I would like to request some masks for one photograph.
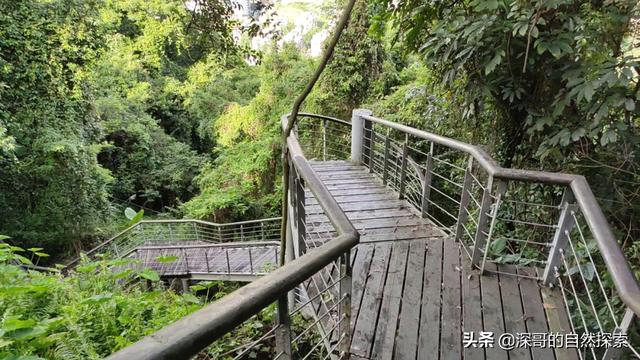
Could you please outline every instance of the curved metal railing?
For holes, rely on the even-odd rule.
[[[291,209],[304,203],[306,187],[321,207],[333,226],[331,239],[261,278],[239,289],[208,306],[168,326],[109,357],[111,359],[187,359],[198,353],[242,324],[247,320],[268,310],[272,303],[277,302],[277,324],[269,329],[259,338],[233,351],[218,356],[226,358],[242,358],[253,352],[254,357],[257,344],[275,340],[275,352],[269,356],[276,359],[307,358],[320,350],[322,358],[347,357],[350,335],[349,326],[351,275],[349,252],[359,241],[358,233],[308,162],[294,131],[287,141],[288,156],[291,164],[291,175],[294,181],[289,193],[289,205]],[[289,298],[293,290],[311,281],[327,267],[336,264],[339,270],[338,278],[332,283],[325,285],[309,298],[297,300],[297,308]],[[292,326],[292,318],[314,307],[317,300],[333,295],[334,291],[338,293],[331,306],[322,313],[312,311],[317,319],[303,330]],[[309,334],[310,328],[322,323],[327,323],[326,318],[332,319],[330,329],[325,328],[321,338],[307,348],[299,341]],[[288,249],[292,249],[294,223],[303,223],[304,211],[294,211],[287,228]],[[304,227],[296,227],[296,233]]]
[[[253,241],[279,241],[281,217],[279,217],[228,223],[214,223],[200,220],[184,219],[162,220],[142,220],[127,228],[116,235],[85,253],[86,257],[93,258],[99,254],[120,257],[132,251],[139,246],[155,246],[191,243],[195,244],[240,242]],[[67,264],[65,268],[67,270],[74,267],[82,259],[78,257]]]
[[[352,160],[361,162],[410,203],[423,216],[431,220],[460,243],[475,266],[482,272],[504,272],[507,264],[516,265],[515,274],[512,270],[507,274],[540,280],[546,285],[556,288],[560,300],[555,306],[566,308],[570,329],[577,333],[628,333],[633,316],[640,315],[640,287],[585,178],[578,175],[503,168],[480,147],[375,117],[368,110],[355,110],[352,122]],[[581,358],[616,358],[608,349],[582,349]],[[629,342],[629,351],[638,357],[638,338]]]

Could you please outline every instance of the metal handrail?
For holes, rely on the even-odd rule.
[[[194,223],[219,228],[223,228],[241,225],[262,223],[274,221],[280,221],[282,217],[271,217],[273,218],[268,218],[253,220],[242,221],[227,223],[217,223],[194,219],[170,219],[142,220],[130,226],[102,243],[84,253],[87,256],[91,256],[120,238],[126,235],[134,229],[145,224],[177,224]],[[74,267],[81,259],[81,257],[77,257],[65,265],[64,270],[68,270]]]
[[[479,147],[446,137],[434,134],[373,116],[363,112],[360,116],[364,119],[434,143],[467,153],[474,158],[489,175],[495,179],[543,183],[548,184],[569,186],[579,207],[583,213],[586,221],[597,243],[607,268],[611,274],[615,286],[622,300],[636,315],[640,315],[640,287],[612,231],[585,178],[581,175],[506,168],[501,167],[486,151]]]
[[[169,325],[155,333],[144,338],[134,344],[111,355],[107,359],[186,359],[194,355],[275,301],[358,244],[359,234],[306,159],[298,141],[295,136],[288,136],[287,143],[289,155],[300,176],[314,195],[337,232],[337,236],[331,240],[257,280],[239,289],[208,306]],[[284,124],[287,120],[287,114],[281,118]]]

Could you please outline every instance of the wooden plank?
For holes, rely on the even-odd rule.
[[[558,288],[553,289],[543,286],[540,287],[543,301],[543,306],[546,314],[548,326],[550,332],[565,334],[573,332],[570,323],[570,322],[562,296]],[[578,360],[579,356],[575,348],[568,348],[564,347],[555,347],[554,349],[556,360]],[[542,271],[538,271],[538,275],[542,275]]]
[[[383,185],[376,182],[372,182],[368,183],[364,182],[366,183],[344,184],[326,184],[325,182],[325,185],[329,191],[344,190],[360,189],[375,188],[384,188],[384,186]]]
[[[398,229],[391,228],[375,229],[368,231],[360,231],[360,243],[365,243],[391,241],[397,241],[421,239],[429,239],[442,238],[443,236],[436,229],[423,226],[418,228],[410,227],[408,228],[402,227]],[[311,228],[309,233],[306,237],[307,243],[313,242],[317,244],[321,244],[337,236],[337,232],[314,232]]]
[[[400,242],[393,245],[392,250],[391,258],[387,274],[378,322],[372,354],[372,358],[383,359],[390,359],[393,353],[396,331],[400,309],[405,272],[407,265],[407,256],[409,248],[409,242]]]
[[[351,221],[353,225],[356,229],[364,229],[391,228],[402,226],[411,226],[424,225],[433,226],[432,224],[422,219],[407,214],[407,216],[387,218],[377,219],[355,219]],[[307,227],[309,227],[320,230],[320,229],[325,230],[329,227],[333,228],[333,227],[326,217],[326,221],[321,222],[315,221],[307,221]]]
[[[410,242],[410,248],[407,262],[407,266],[404,289],[402,293],[402,304],[396,340],[395,353],[394,359],[415,359],[417,354],[419,330],[419,321],[415,321],[420,317],[422,291],[423,287],[424,266],[426,242],[414,240]]]
[[[521,278],[519,283],[526,327],[528,333],[547,333],[548,329],[545,312],[543,306],[539,286],[535,279]],[[533,359],[553,359],[554,355],[552,349],[539,347],[531,347],[531,354]],[[525,276],[531,276],[535,277],[536,273],[534,269],[526,269],[518,268],[518,274]]]
[[[385,194],[389,193],[389,190],[381,186],[376,185],[369,187],[360,187],[348,189],[339,189],[341,188],[333,189],[328,189],[334,198],[337,198],[341,196],[348,196],[370,194]],[[306,190],[305,194],[307,199],[315,198],[310,190]]]
[[[478,270],[472,270],[471,261],[463,254],[462,267],[462,295],[463,317],[463,331],[473,332],[476,336],[483,330],[482,317],[482,306],[480,280],[480,276]],[[463,349],[464,360],[481,360],[485,359],[484,348],[467,347]]]
[[[499,276],[495,273],[484,273],[480,279],[481,285],[482,303],[484,326],[484,331],[493,332],[496,343],[498,338],[504,332],[504,328],[502,307],[502,303],[500,293]],[[508,355],[506,351],[496,346],[485,349],[486,359],[508,359]],[[496,265],[487,261],[485,269],[489,271],[496,271]]]
[[[351,179],[353,178],[348,178],[346,179],[337,179],[333,180],[333,179],[324,180],[323,183],[326,185],[335,185],[356,184],[378,184],[376,179],[374,178],[359,178]]]
[[[344,204],[340,206],[344,212],[357,212],[365,210],[382,209],[393,209],[406,208],[406,202],[399,200],[380,200],[378,201],[372,201],[353,203]],[[314,214],[323,213],[322,208],[318,205],[312,205],[305,208],[308,210],[305,214]]]
[[[387,193],[352,195],[334,196],[334,199],[340,204],[352,203],[361,202],[378,201],[385,200],[394,200],[398,198],[394,194],[387,192]],[[318,201],[313,197],[306,199],[306,205],[317,205]]]
[[[337,165],[333,164],[324,165],[318,164],[312,164],[312,168],[317,172],[321,172],[326,171],[324,172],[343,171],[367,171],[366,167],[360,165],[346,164]]]
[[[360,356],[369,357],[372,347],[375,331],[386,274],[391,246],[386,243],[382,244],[376,244],[368,275],[360,308],[352,336],[351,353]]]
[[[456,359],[460,360],[462,356],[461,321],[461,306],[460,301],[461,297],[460,266],[460,254],[459,245],[450,239],[444,239],[444,246],[443,265],[442,306],[441,327],[442,329],[440,351],[440,360]]]
[[[439,354],[440,330],[440,308],[442,280],[442,262],[443,246],[444,240],[436,240],[427,244],[424,276],[423,279],[423,286],[422,307],[420,319],[420,329],[418,341],[418,359],[433,359],[435,354]]]
[[[434,226],[430,224],[420,224],[418,225],[414,225],[392,226],[367,229],[359,229],[360,236],[371,235],[376,235],[397,234],[396,238],[410,239],[420,237],[428,237],[433,233],[437,233]],[[311,234],[317,234],[334,233],[333,227],[325,226],[314,226],[312,225],[307,228],[307,232]]]
[[[415,216],[411,213],[405,209],[383,209],[379,210],[376,210],[347,213],[348,217],[351,221],[362,219],[382,219]],[[311,215],[307,214],[306,221],[314,222],[320,222],[329,221],[325,214],[315,214]]]
[[[335,173],[320,173],[318,174],[320,178],[323,182],[329,182],[334,180],[355,179],[363,179],[372,180],[376,179],[375,175],[367,172],[353,172],[341,173],[337,172]]]
[[[523,321],[524,317],[518,280],[517,275],[517,271],[514,265],[498,265],[498,271],[515,275],[509,275],[501,273],[499,276],[500,282],[505,332],[515,335],[518,333],[526,333],[526,328]],[[531,354],[529,349],[517,347],[509,351],[509,360],[531,359]]]
[[[362,297],[368,276],[370,265],[371,265],[374,247],[373,245],[357,245],[357,253],[354,259],[352,271],[352,304],[351,327],[353,329],[359,313]]]

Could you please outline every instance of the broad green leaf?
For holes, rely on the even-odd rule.
[[[152,281],[159,281],[160,279],[158,273],[150,269],[144,269],[138,273],[139,276],[145,279]]]
[[[105,293],[101,294],[97,294],[83,300],[82,303],[85,304],[98,304],[103,303],[108,301],[113,297],[113,293]]]
[[[30,328],[36,326],[36,320],[30,319],[22,320],[18,318],[7,318],[2,324],[2,328],[5,332],[9,332],[21,329]]]

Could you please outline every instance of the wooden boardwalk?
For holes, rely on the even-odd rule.
[[[535,280],[504,274],[483,275],[471,270],[469,261],[458,245],[429,221],[421,218],[409,204],[401,200],[377,178],[362,167],[345,162],[312,162],[313,167],[361,234],[361,242],[352,254],[353,268],[353,288],[351,322],[352,330],[351,358],[356,360],[369,359],[562,359],[577,359],[576,353],[557,351],[543,348],[503,350],[496,345],[501,333],[534,333],[554,331],[568,332],[568,320],[559,294],[539,286]],[[306,208],[306,237],[315,243],[329,240],[333,233],[326,217],[307,191]],[[476,340],[482,330],[494,332],[496,342],[493,348],[463,348],[463,331],[474,331]],[[536,269],[516,269],[510,266],[488,264],[505,273],[533,273]]]
[[[251,281],[257,277],[265,274],[277,267],[279,252],[279,242],[248,242],[246,243],[218,244],[176,245],[142,246],[136,249],[132,256],[140,261],[141,266],[150,268],[164,277],[188,277],[195,280],[218,280]]]

